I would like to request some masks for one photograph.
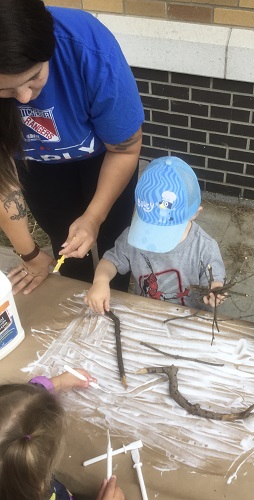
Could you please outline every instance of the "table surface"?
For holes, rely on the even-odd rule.
[[[35,333],[31,332],[32,327],[40,330],[51,322],[64,328],[70,323],[70,318],[64,315],[59,304],[75,294],[80,293],[90,286],[86,283],[54,275],[51,275],[41,286],[28,296],[20,294],[15,298],[21,321],[26,333],[24,341],[11,353],[0,361],[0,373],[2,382],[23,382],[29,380],[29,374],[20,369],[34,361],[45,349]],[[251,462],[245,463],[239,472],[236,480],[228,484],[224,477],[213,474],[206,475],[185,466],[163,473],[152,466],[152,449],[151,451],[151,461],[144,463],[142,469],[149,500],[156,497],[160,500],[221,500],[222,498],[251,500],[253,496],[253,466]],[[105,430],[80,420],[75,413],[70,411],[68,428],[66,438],[66,451],[59,467],[58,476],[80,500],[94,499],[106,472],[106,462],[100,462],[88,467],[82,467],[83,460],[105,453]],[[114,463],[118,465],[113,472],[117,475],[119,484],[125,492],[126,500],[137,500],[141,499],[136,473],[132,466],[131,457],[121,454],[114,458]],[[170,311],[170,304],[119,292],[112,291],[112,296],[118,298],[122,303],[135,311],[140,308],[149,310],[152,302],[158,311],[165,311],[165,307]],[[114,449],[121,447],[123,442],[119,437],[115,437],[112,444]],[[242,332],[249,324],[242,321],[235,321],[234,325],[238,324]]]

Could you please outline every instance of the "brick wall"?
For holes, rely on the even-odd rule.
[[[145,69],[133,68],[133,72],[137,82],[145,110],[146,119],[143,128],[144,135],[141,157],[150,160],[154,158],[171,154],[180,157],[193,167],[199,179],[201,188],[204,191],[254,200],[254,89],[252,83],[240,82]]]
[[[88,11],[113,13],[138,16],[150,17],[198,23],[226,25],[233,26],[245,27],[249,28],[254,27],[254,0],[168,0],[164,1],[160,0],[45,0],[46,5],[52,5],[76,8],[82,8]]]

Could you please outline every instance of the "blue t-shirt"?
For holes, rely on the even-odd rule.
[[[143,109],[135,80],[118,44],[111,32],[91,14],[75,9],[51,7],[47,8],[53,16],[56,45],[54,54],[49,62],[49,78],[40,95],[34,100],[24,105],[18,103],[24,126],[24,152],[27,159],[51,163],[82,159],[93,156],[97,156],[106,149],[103,143],[116,144],[127,139],[138,130],[144,119]]]

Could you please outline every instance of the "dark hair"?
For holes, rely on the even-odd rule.
[[[48,61],[53,54],[55,42],[53,30],[53,19],[50,13],[46,8],[42,0],[1,0],[0,5],[0,74],[18,74],[28,70],[38,63]]]
[[[0,387],[0,500],[29,500],[33,499],[42,500],[50,496],[50,486],[52,479],[53,469],[63,433],[65,420],[63,407],[56,398],[55,395],[40,387],[32,384],[7,384]]]
[[[55,44],[55,40],[53,26],[53,19],[50,13],[46,8],[42,0],[0,0],[0,74],[15,75],[27,71],[37,64],[48,61],[53,55]],[[15,170],[11,158],[14,153],[22,151],[22,124],[16,104],[13,99],[1,99],[0,100],[0,193],[6,193],[10,185],[16,186],[18,182],[15,174]]]

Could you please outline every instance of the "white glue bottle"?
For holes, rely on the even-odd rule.
[[[25,336],[24,330],[21,325],[15,302],[13,297],[11,284],[9,280],[1,270],[0,273],[0,360],[3,358],[16,348],[24,338]]]

